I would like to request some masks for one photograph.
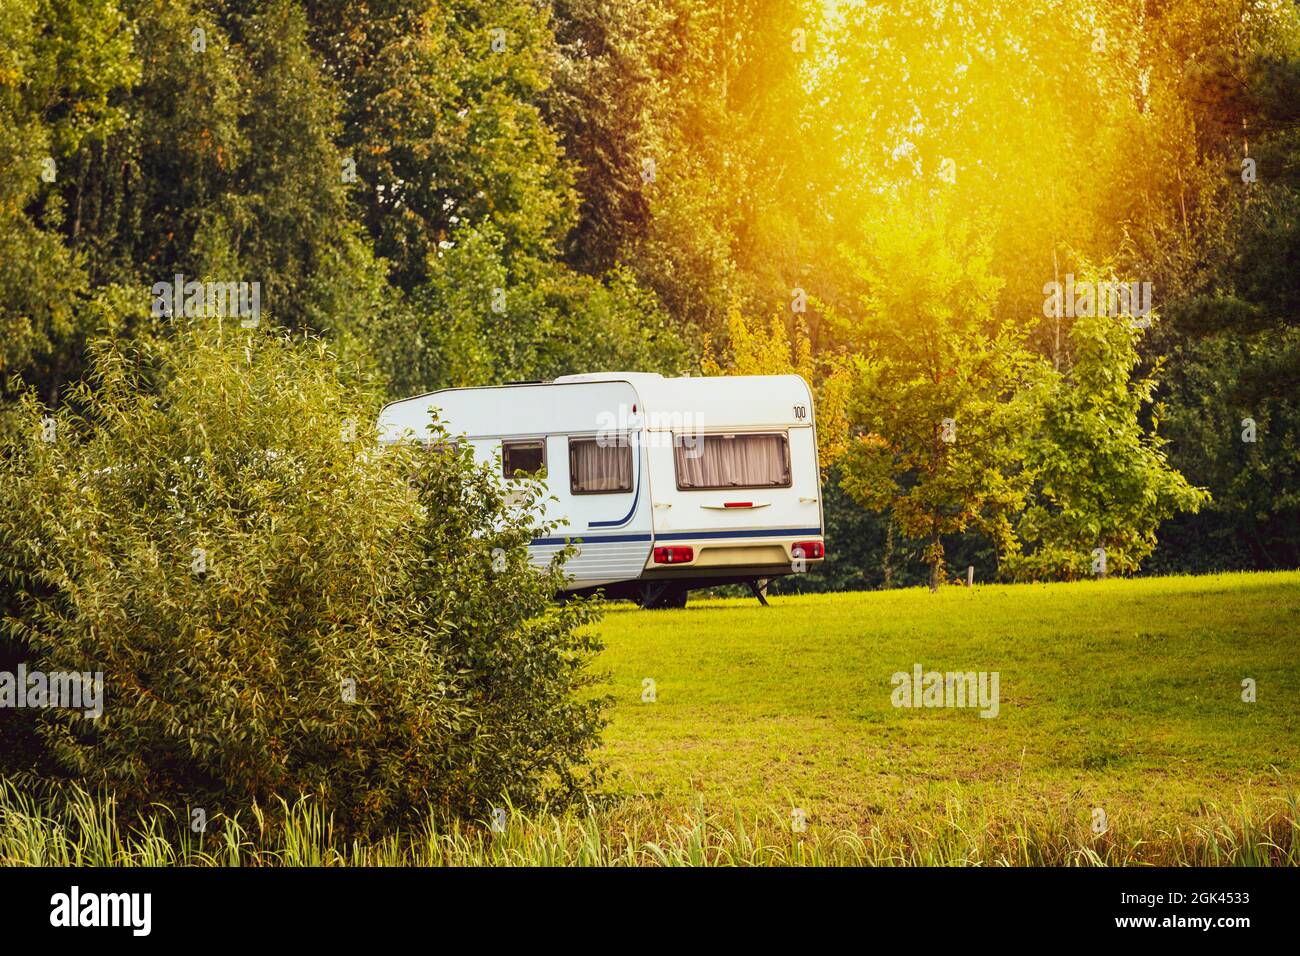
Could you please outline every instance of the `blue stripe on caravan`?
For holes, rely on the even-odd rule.
[[[601,535],[588,535],[576,534],[565,537],[550,537],[533,539],[529,544],[534,545],[563,545],[571,541],[587,544],[630,542],[652,540],[649,534]]]
[[[622,519],[589,522],[588,528],[607,527],[620,527],[630,522],[638,507],[642,470],[639,465],[640,454],[637,445],[637,435],[633,432],[630,444],[633,450],[633,461],[637,471],[637,475],[634,496],[630,509]]]
[[[795,529],[766,529],[735,531],[713,531],[679,532],[655,535],[654,540],[692,540],[727,538],[785,537],[809,535],[821,536],[824,532],[819,528]],[[604,535],[587,535],[575,534],[564,537],[550,537],[533,539],[531,545],[562,545],[571,540],[589,544],[647,541],[653,540],[650,534]]]

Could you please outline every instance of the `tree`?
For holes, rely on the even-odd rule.
[[[667,84],[656,60],[656,40],[670,23],[670,11],[658,0],[560,0],[552,4],[557,48],[560,53],[554,81],[542,103],[549,123],[560,135],[566,158],[573,163],[579,204],[577,222],[564,241],[565,260],[585,274],[599,275],[617,266],[628,246],[644,238],[651,219],[649,177],[644,163],[662,157],[664,136],[671,128],[662,115]]]
[[[1276,384],[1295,372],[1295,356],[1300,348],[1300,330],[1283,330],[1246,335],[1220,334],[1197,337],[1180,345],[1161,380],[1161,400],[1168,405],[1165,431],[1171,467],[1195,477],[1213,496],[1201,515],[1175,515],[1159,529],[1159,546],[1147,564],[1165,573],[1184,573],[1207,569],[1280,568],[1300,566],[1300,402],[1295,391],[1278,391]]]
[[[860,346],[852,361],[854,379],[849,417],[858,431],[842,462],[844,490],[865,508],[887,512],[903,536],[924,541],[932,591],[944,580],[944,536],[974,528],[990,538],[1004,555],[1015,547],[1009,519],[1022,504],[1032,474],[1021,468],[1018,447],[1033,423],[1036,381],[1042,365],[1025,349],[1026,326],[997,319],[992,312],[1000,283],[988,273],[988,251],[963,228],[945,223],[941,212],[910,214],[901,209],[898,217],[875,228],[861,267],[869,286],[852,333]]]
[[[83,262],[63,242],[69,208],[64,197],[65,184],[76,179],[73,159],[79,150],[102,141],[125,123],[128,115],[115,98],[138,74],[124,17],[113,0],[79,0],[56,4],[43,0],[12,0],[0,9],[0,420],[7,377],[22,374],[27,382],[40,385],[44,397],[54,400],[76,364],[75,353],[87,333],[87,312],[74,308],[79,297],[85,293],[87,280]]]
[[[1149,563],[1163,570],[1293,567],[1300,563],[1300,512],[1294,494],[1300,414],[1294,398],[1300,381],[1300,290],[1294,264],[1300,249],[1300,175],[1293,160],[1300,146],[1300,119],[1295,108],[1300,81],[1300,19],[1293,4],[1226,18],[1233,43],[1210,43],[1194,37],[1205,49],[1177,64],[1187,110],[1194,124],[1196,149],[1214,173],[1221,202],[1214,229],[1196,237],[1200,269],[1194,281],[1178,284],[1162,309],[1167,321],[1155,331],[1154,348],[1170,357],[1157,395],[1168,407],[1169,458],[1175,467],[1209,489],[1214,499],[1200,516],[1176,515],[1160,531],[1161,544]]]
[[[1016,529],[1028,552],[1008,557],[1007,572],[1016,579],[1079,578],[1089,573],[1134,572],[1155,547],[1159,524],[1179,511],[1197,511],[1210,497],[1203,489],[1194,487],[1168,463],[1158,428],[1165,409],[1152,404],[1159,368],[1139,379],[1132,377],[1139,361],[1136,344],[1141,333],[1129,316],[1096,315],[1077,317],[1070,331],[1073,365],[1065,374],[1054,373],[1046,392],[1042,424],[1026,447],[1025,462],[1037,477],[1033,493]],[[1148,408],[1152,419],[1148,427],[1141,420]]]
[[[582,217],[575,237],[594,240],[593,250],[570,245],[571,262],[620,261],[657,296],[671,315],[719,338],[725,331],[728,309],[733,303],[747,313],[765,314],[787,302],[792,287],[808,284],[819,264],[815,252],[824,247],[813,210],[817,192],[807,176],[809,139],[803,120],[811,102],[804,86],[818,41],[823,7],[807,0],[641,0],[632,6],[586,2],[559,4],[558,27],[568,58],[551,112],[568,148],[581,165]]]
[[[549,87],[556,54],[548,9],[524,0],[459,0],[436,4],[414,0],[362,6],[343,0],[315,0],[307,4],[312,42],[342,94],[340,147],[355,163],[358,184],[354,195],[377,255],[388,263],[394,285],[409,292],[424,282],[437,249],[463,227],[492,228],[503,237],[505,256],[550,257],[573,223],[577,203],[570,166],[565,161],[555,132],[545,122],[539,105]]]

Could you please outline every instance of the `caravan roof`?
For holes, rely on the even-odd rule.
[[[434,409],[453,431],[463,429],[476,434],[571,430],[575,417],[590,428],[598,428],[593,415],[605,412],[614,414],[622,422],[635,415],[652,432],[680,427],[683,420],[702,430],[811,425],[813,400],[807,384],[798,375],[696,377],[665,377],[655,372],[599,372],[561,376],[550,382],[445,389],[389,404],[381,415],[382,430],[392,437],[408,428],[420,433]],[[558,402],[551,399],[572,388],[583,394]],[[580,388],[583,384],[592,386],[590,395]]]
[[[636,390],[646,415],[647,427],[653,430],[669,427],[656,422],[670,420],[677,414],[688,415],[705,428],[714,426],[741,427],[808,424],[811,419],[812,395],[806,382],[797,375],[686,377],[665,377],[657,373],[631,372],[602,372],[563,376],[553,380],[558,383],[627,381]],[[795,411],[796,406],[801,407],[806,418],[801,418]]]

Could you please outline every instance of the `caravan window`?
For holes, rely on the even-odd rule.
[[[529,440],[527,441],[502,441],[502,458],[503,474],[507,479],[536,474],[545,468],[545,440]]]
[[[633,455],[626,437],[619,436],[607,438],[569,438],[570,481],[572,494],[594,494],[628,492],[632,490]]]
[[[747,434],[696,435],[674,435],[674,454],[678,490],[706,490],[791,487],[790,459],[786,433],[752,433]]]

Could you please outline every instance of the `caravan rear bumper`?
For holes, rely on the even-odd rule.
[[[643,574],[645,579],[735,578],[772,577],[804,571],[824,560],[821,555],[813,556],[816,551],[824,552],[824,538],[820,528],[772,531],[709,533],[676,532],[657,535]],[[670,547],[674,553],[672,562],[656,562],[656,549]],[[690,548],[690,560],[682,560],[682,549]],[[795,553],[796,545],[804,545],[799,555]],[[822,546],[816,549],[808,546],[812,543]]]
[[[602,590],[612,597],[634,592],[638,582],[649,580],[687,581],[691,587],[702,587],[777,577],[808,570],[823,562],[821,557],[804,556],[798,564],[793,551],[796,544],[814,542],[825,545],[821,528],[760,529],[756,530],[728,531],[665,532],[654,536],[644,532],[546,537],[532,540],[529,549],[531,562],[544,567],[565,544],[575,544],[578,554],[565,566],[570,579],[566,591],[582,594]],[[654,552],[657,547],[690,548],[691,558],[670,564],[656,563]]]

